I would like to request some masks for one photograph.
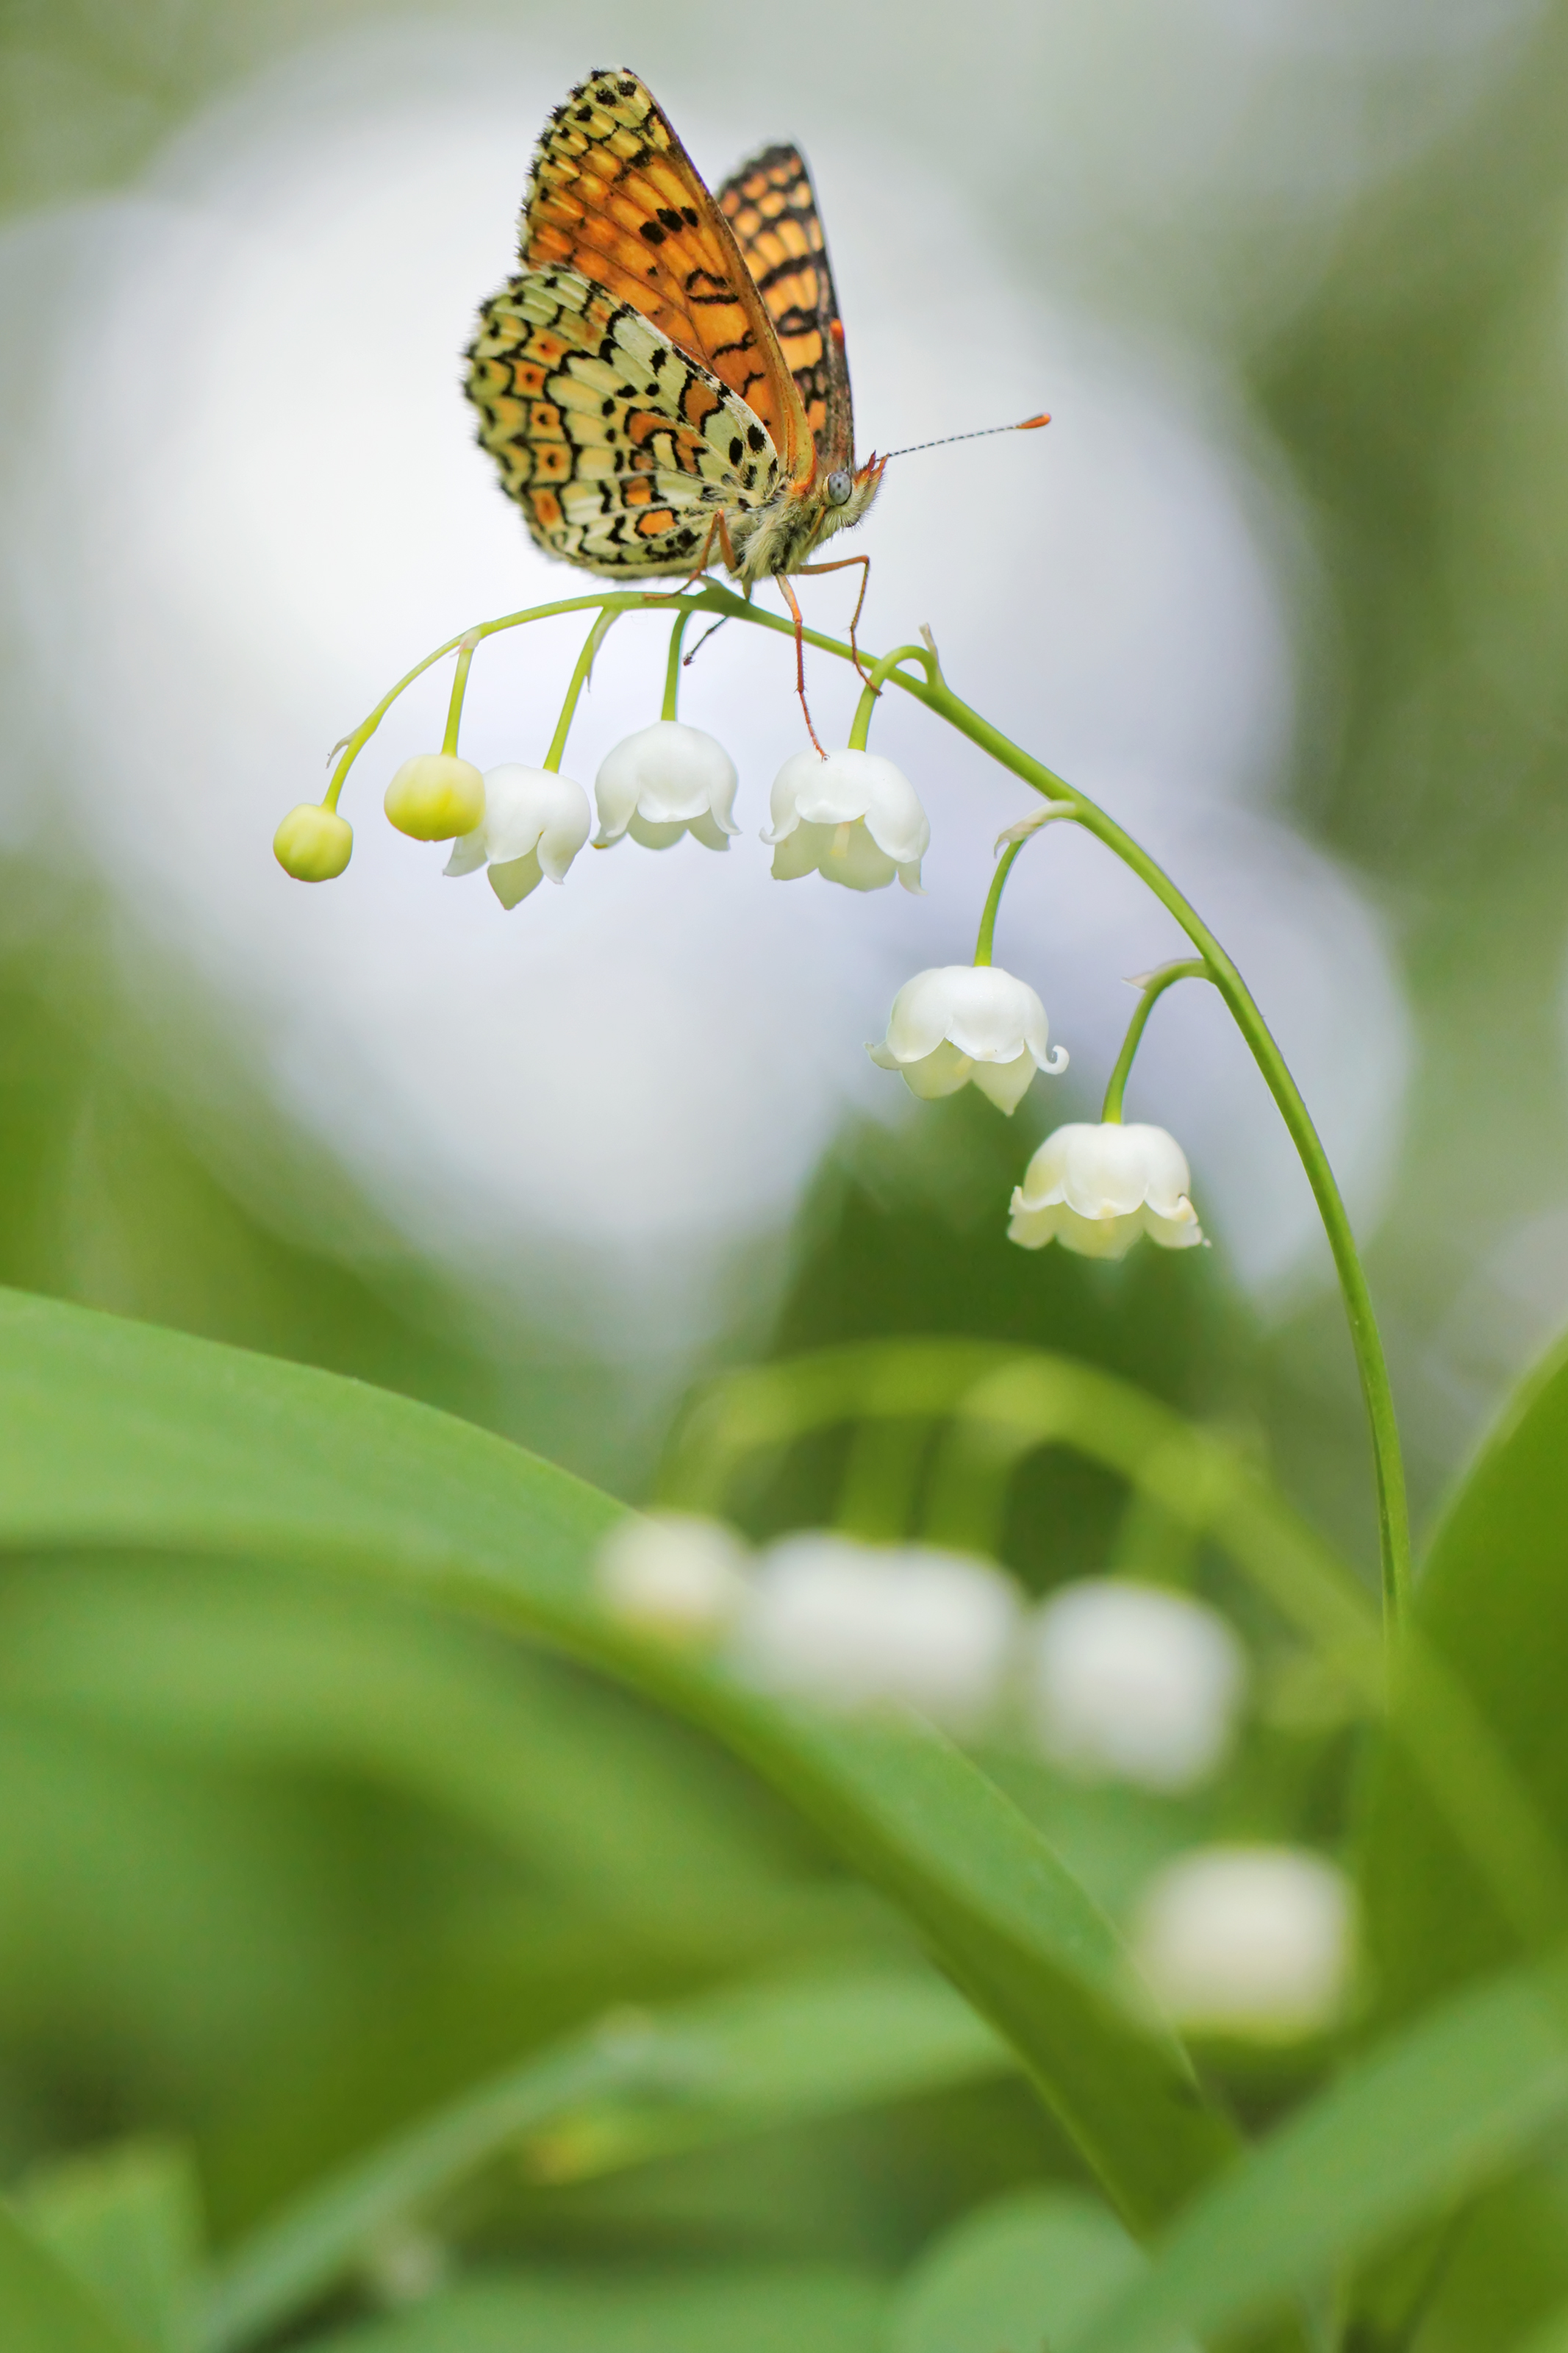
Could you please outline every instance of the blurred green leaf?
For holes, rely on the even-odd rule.
[[[474,2280],[405,2313],[309,2340],[308,2353],[880,2353],[886,2292],[879,2280],[824,2265],[688,2274],[596,2274],[592,2277],[502,2273]]]
[[[1559,1346],[1522,1385],[1453,1495],[1430,1546],[1418,1593],[1416,1624],[1426,1645],[1472,1699],[1535,1807],[1560,1841],[1568,1840],[1568,1717],[1562,1696],[1568,1684],[1568,1350]],[[1400,1750],[1384,1743],[1372,1783],[1361,1845],[1361,1883],[1378,2005],[1385,2017],[1407,2013],[1446,1988],[1513,1957],[1529,1926],[1507,1915]],[[1418,1685],[1399,1694],[1400,1718],[1418,1716],[1426,1702]]]
[[[584,1569],[595,1541],[619,1514],[609,1499],[490,1435],[360,1384],[12,1293],[0,1299],[0,1542],[19,1550],[102,1546],[270,1556],[364,1573],[549,1640],[602,1666],[709,1730],[773,1782],[918,1924],[947,1971],[1023,2054],[1033,2076],[1125,2214],[1139,2227],[1154,2223],[1233,2151],[1232,2131],[1205,2101],[1177,2041],[1142,2008],[1136,1981],[1114,1931],[1014,1806],[957,1752],[921,1726],[847,1724],[774,1705],[698,1666],[628,1638],[597,1609]]]
[[[942,1981],[907,1970],[749,1986],[658,2014],[615,2013],[593,2031],[477,2088],[339,2172],[234,2250],[218,2269],[208,2295],[205,2338],[217,2348],[237,2345],[293,2316],[390,2234],[421,2220],[474,2172],[511,2151],[538,2179],[574,2179],[638,2162],[647,2157],[1005,2073],[1012,2064],[1005,2047]]]
[[[1142,2256],[1121,2226],[1101,2203],[1072,2190],[1037,2189],[1016,2193],[972,2212],[928,2250],[901,2284],[894,2308],[889,2353],[1032,2353],[1041,2346],[1054,2348],[1080,2333],[1098,2311],[1144,2268]]]
[[[189,2151],[175,2143],[142,2140],[71,2158],[36,2171],[25,2184],[21,2205],[28,2226],[73,2276],[82,2282],[127,2331],[158,2353],[181,2353],[187,2344],[200,2250],[199,2204]]]
[[[1517,1973],[1466,1993],[1374,2051],[1291,2117],[1265,2145],[1195,2200],[1152,2256],[1147,2273],[1091,2325],[1071,2353],[1169,2353],[1171,2340],[1183,2327],[1206,2338],[1255,2318],[1316,2287],[1335,2263],[1363,2256],[1509,2167],[1568,2111],[1568,1977],[1560,1968],[1552,1974]]]
[[[121,2330],[97,2299],[80,2286],[58,2259],[44,2248],[6,2206],[0,2202],[0,2342],[8,2353],[148,2353],[145,2346]]]

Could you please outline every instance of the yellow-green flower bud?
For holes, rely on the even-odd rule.
[[[469,833],[480,824],[486,812],[483,776],[472,764],[453,754],[435,754],[416,756],[402,763],[384,796],[384,811],[395,827],[416,839],[442,840]]]
[[[349,822],[334,810],[319,804],[300,804],[287,814],[275,833],[273,848],[279,862],[292,878],[311,883],[341,876],[350,861],[353,834]]]

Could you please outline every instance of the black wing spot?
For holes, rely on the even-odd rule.
[[[616,405],[615,398],[611,396],[605,396],[602,402],[601,408],[601,415],[607,417],[614,414]]]
[[[695,208],[689,206],[686,206],[681,208],[682,215],[688,226],[694,227],[699,225],[699,216]]]
[[[636,95],[637,86],[635,79],[627,79],[619,81],[616,86],[619,94],[627,99]]]
[[[669,206],[659,206],[658,216],[658,219],[667,232],[673,233],[679,232],[682,225],[680,213]]]
[[[668,346],[659,345],[654,349],[650,364],[653,372],[657,376],[670,355]]]
[[[764,448],[766,438],[759,425],[753,424],[748,427],[747,439],[752,453],[760,454]]]
[[[744,450],[742,440],[738,437],[731,439],[729,450],[730,462],[737,467],[743,459]]]
[[[657,247],[661,245],[665,240],[666,230],[656,222],[651,220],[646,220],[639,225],[639,233],[649,243]]]

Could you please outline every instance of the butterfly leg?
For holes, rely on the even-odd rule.
[[[787,575],[782,573],[774,575],[793,617],[797,663],[797,691],[810,739],[820,757],[826,759],[826,754],[817,737],[812,720],[806,697],[804,670],[804,617]]]
[[[816,575],[832,572],[858,565],[864,567],[859,592],[850,622],[848,634],[853,662],[857,672],[864,683],[869,683],[868,675],[861,664],[856,635],[868,585],[870,557],[862,554],[848,558],[798,567],[801,572]]]

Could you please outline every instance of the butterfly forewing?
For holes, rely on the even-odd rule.
[[[759,153],[723,184],[717,197],[773,325],[783,358],[792,376],[825,470],[853,469],[854,443],[850,386],[837,301],[813,185],[805,162],[795,146],[774,145]]]
[[[741,513],[772,497],[782,477],[777,452],[751,407],[634,308],[571,269],[549,267],[522,272],[487,304],[469,358],[468,390],[480,415],[479,439],[500,463],[504,486],[522,507],[533,537],[546,551],[605,572],[667,573],[689,570],[707,551],[716,513]]]
[[[632,309],[755,412],[792,480],[810,472],[814,445],[800,397],[761,297],[728,226],[660,109],[638,77],[620,69],[600,69],[577,88],[550,119],[537,153],[522,223],[521,257],[530,270],[564,264]]]

